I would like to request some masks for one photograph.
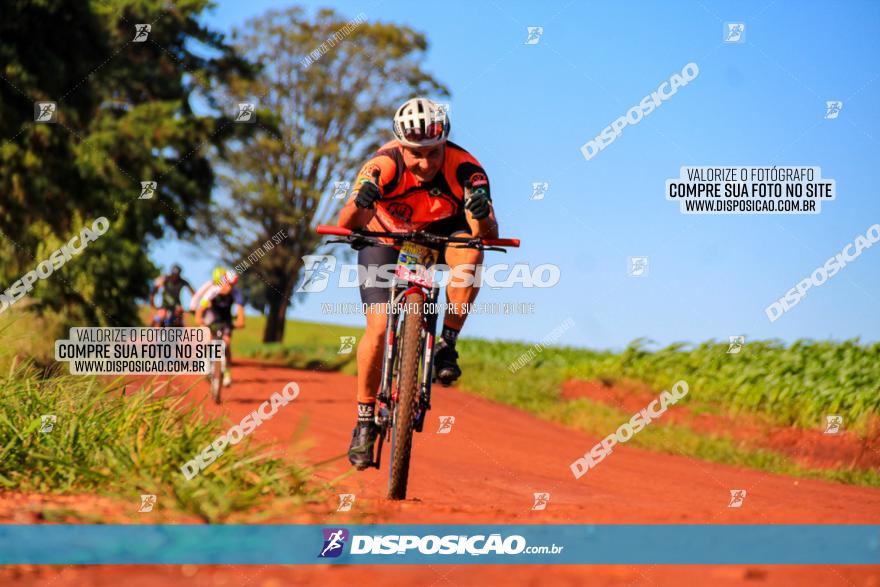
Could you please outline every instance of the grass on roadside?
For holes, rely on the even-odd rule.
[[[122,378],[108,382],[97,377],[63,375],[58,367],[48,370],[11,355],[20,325],[7,322],[0,329],[0,488],[30,492],[95,493],[139,503],[139,494],[156,494],[162,507],[190,514],[210,522],[221,521],[234,514],[242,514],[273,499],[294,506],[312,498],[306,483],[306,470],[262,454],[246,439],[228,451],[194,479],[187,481],[180,472],[181,465],[194,457],[226,430],[219,421],[205,421],[198,406],[182,406],[183,397],[160,397],[162,384],[152,380],[136,386],[126,385]],[[56,416],[52,432],[41,432],[43,414]]]
[[[363,332],[363,328],[309,322],[287,319],[283,341],[278,343],[262,343],[266,320],[264,315],[246,315],[246,328],[234,330],[232,341],[233,357],[257,359],[299,369],[326,371],[338,371],[352,375],[356,374],[355,352],[357,342]],[[356,341],[353,350],[346,354],[339,353],[341,336],[354,336]],[[142,307],[141,312],[142,324],[149,324],[150,313],[148,308]],[[194,326],[192,314],[186,314],[185,319],[186,326]]]
[[[292,368],[325,371],[338,371],[352,375],[356,373],[356,345],[364,329],[345,326],[322,324],[291,320],[287,321],[283,342],[266,344],[261,342],[266,318],[262,316],[248,316],[245,330],[236,331],[233,337],[233,352],[238,356],[265,360]],[[355,336],[355,345],[349,353],[340,353],[341,336]]]

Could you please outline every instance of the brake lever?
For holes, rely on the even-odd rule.
[[[347,244],[356,250],[360,250],[368,246],[374,246],[390,248],[394,248],[395,245],[382,242],[371,237],[352,235],[352,236],[333,239],[326,241],[326,244]]]
[[[363,238],[349,237],[345,237],[343,238],[327,240],[327,244],[346,244],[350,246],[354,250],[358,251],[364,248],[370,244],[367,240]]]

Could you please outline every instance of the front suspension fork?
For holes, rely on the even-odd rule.
[[[400,289],[397,283],[394,283],[391,288],[389,299],[388,313],[384,341],[384,347],[382,371],[382,378],[378,398],[382,402],[390,406],[393,379],[394,373],[394,362],[397,355],[397,327],[400,315],[397,311],[398,298]]]
[[[439,286],[433,285],[427,300],[429,310],[422,315],[423,322],[422,327],[421,379],[419,389],[419,411],[414,424],[414,431],[422,432],[427,413],[430,408],[430,403],[433,363],[433,351],[436,333],[437,315],[436,311],[439,294]]]

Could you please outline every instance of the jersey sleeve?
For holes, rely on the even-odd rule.
[[[210,288],[213,284],[213,282],[209,280],[201,285],[200,287],[192,297],[190,303],[190,310],[195,311],[200,305],[201,300],[204,295]]]
[[[462,192],[466,183],[470,183],[474,189],[481,188],[485,189],[491,202],[491,194],[489,182],[486,172],[477,160],[471,156],[469,156],[459,163],[455,171],[455,178],[459,185]]]
[[[219,293],[220,289],[217,285],[210,281],[210,283],[203,293],[200,289],[201,294],[198,298],[198,305],[203,308],[207,308],[211,306],[211,302],[215,296]]]

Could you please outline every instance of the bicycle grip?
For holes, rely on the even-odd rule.
[[[352,236],[352,230],[347,228],[337,226],[327,225],[318,225],[316,228],[316,232],[319,234],[339,236]]]
[[[487,246],[505,246],[512,247],[516,248],[520,246],[520,239],[505,238],[501,238],[489,239],[485,238],[481,239],[483,244]]]

